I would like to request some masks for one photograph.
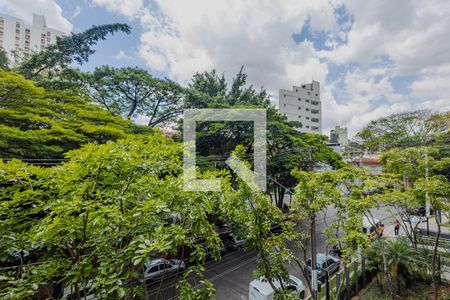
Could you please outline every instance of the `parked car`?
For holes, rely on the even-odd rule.
[[[316,256],[316,267],[318,279],[320,282],[324,282],[324,281],[326,277],[326,273],[327,271],[329,276],[339,270],[340,263],[340,259],[336,257],[331,255],[327,255],[324,253],[317,253]],[[308,273],[311,274],[311,268],[312,264],[311,259],[311,258],[307,260],[307,265]]]
[[[271,228],[271,232],[277,234],[282,232],[282,228],[280,224],[276,223],[272,223]]]
[[[170,260],[162,258],[158,258],[156,259],[151,259],[147,260],[144,264],[144,277],[146,281],[153,282],[159,281],[164,277],[169,277],[177,273],[181,272],[185,270],[185,264],[182,260],[174,259],[170,259]]]
[[[264,278],[259,278],[261,279],[256,279],[252,281],[249,285],[249,300],[274,300],[274,291],[268,281]],[[293,275],[289,275],[289,279],[283,282],[283,286],[287,289],[294,291],[296,295],[299,299],[304,299],[305,295],[305,286],[301,280]],[[281,288],[281,284],[280,280],[273,280],[273,283],[276,288]]]
[[[419,206],[421,207],[412,208],[408,209],[407,212],[409,215],[420,216],[425,217],[426,215],[426,208],[423,206]],[[434,210],[430,207],[430,214],[432,215],[434,214]]]
[[[418,215],[404,215],[402,218],[402,220],[407,222],[410,221],[412,223],[417,223],[426,222],[427,220],[428,219],[424,216]]]
[[[245,245],[247,240],[232,233],[228,235],[223,239],[223,243],[225,250],[230,251],[228,250],[235,251],[242,249]]]
[[[209,247],[206,242],[202,242],[204,243],[201,243],[201,247],[202,247],[205,253],[205,261],[209,261],[214,259],[216,255],[219,256],[225,253],[227,250],[224,244],[222,242],[222,246],[221,244],[220,249],[212,248]]]

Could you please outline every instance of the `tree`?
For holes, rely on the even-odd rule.
[[[365,256],[367,259],[367,268],[370,270],[375,270],[381,275],[385,274],[385,283],[388,284],[388,289],[391,290],[391,296],[394,298],[402,293],[402,281],[408,282],[412,277],[423,278],[424,274],[424,269],[427,269],[427,262],[422,252],[412,247],[407,239],[401,237],[394,239],[379,239],[370,244],[365,250]]]
[[[47,47],[43,50],[32,54],[17,66],[17,71],[22,74],[28,79],[30,79],[38,75],[42,72],[52,70],[56,71],[65,69],[73,62],[80,64],[87,62],[89,58],[96,51],[92,48],[100,40],[105,40],[107,35],[119,32],[130,33],[130,27],[125,24],[116,23],[94,26],[84,32],[78,33],[73,33],[67,36],[62,37],[58,37],[56,43]]]
[[[91,142],[103,143],[125,137],[130,134],[149,131],[113,115],[83,98],[56,91],[51,91],[36,87],[34,82],[24,79],[21,75],[10,72],[0,71],[0,97],[1,101],[0,118],[0,158],[48,159],[58,159],[63,158],[65,152],[79,147],[83,144]]]
[[[210,72],[198,73],[194,75],[190,84],[191,92],[186,101],[186,106],[189,108],[204,108],[214,106],[257,106],[270,107],[270,99],[268,94],[265,89],[262,88],[259,92],[255,90],[253,86],[247,86],[247,74],[244,73],[244,67],[242,67],[232,82],[230,90],[228,87],[224,75],[220,76],[220,78],[215,69]]]
[[[398,197],[401,206],[403,206],[406,212],[416,208],[418,204],[424,206],[428,201],[434,211],[434,216],[427,216],[428,222],[434,218],[437,228],[435,244],[433,246],[433,254],[430,262],[432,267],[431,276],[433,282],[435,299],[437,299],[438,295],[437,284],[440,272],[438,261],[438,252],[441,226],[437,216],[438,212],[448,213],[449,209],[446,198],[450,192],[450,188],[448,179],[439,173],[443,170],[449,169],[450,163],[449,157],[442,157],[440,150],[433,148],[419,148],[395,149],[388,151],[381,156],[385,164],[386,172],[390,173],[395,176],[403,182],[403,190],[398,191],[394,194]],[[415,247],[417,243],[415,231],[411,229],[411,235],[408,236]],[[392,204],[397,205],[396,201],[391,201]]]
[[[214,70],[210,72],[198,73],[193,76],[186,102],[186,106],[190,108],[267,108],[267,147],[268,192],[278,207],[283,207],[285,194],[296,185],[296,179],[290,174],[294,168],[310,169],[319,164],[328,165],[334,168],[343,167],[341,157],[326,146],[326,137],[318,135],[301,133],[294,129],[301,126],[301,122],[289,122],[286,116],[279,114],[277,110],[271,106],[268,94],[263,88],[259,93],[251,86],[246,87],[247,77],[242,68],[231,83],[231,88],[228,88],[224,75],[220,76]],[[197,125],[197,149],[199,157],[199,164],[206,168],[222,168],[226,166],[224,162],[237,145],[242,145],[247,150],[246,157],[251,163],[253,138],[253,124],[249,122],[203,122]]]
[[[6,71],[9,70],[9,61],[7,53],[4,49],[0,49],[0,68]]]
[[[92,73],[81,74],[81,81],[89,95],[113,114],[121,116],[129,120],[143,115],[149,117],[148,126],[152,127],[169,122],[175,122],[175,118],[181,113],[181,109],[183,105],[185,93],[183,88],[176,83],[167,79],[162,80],[155,78],[144,69],[128,67],[119,69],[107,66],[103,66],[95,69]]]
[[[440,275],[441,269],[440,269],[438,253],[441,230],[441,224],[438,218],[438,211],[450,212],[450,207],[447,199],[450,194],[450,183],[443,175],[435,175],[428,178],[421,178],[416,181],[414,188],[414,192],[418,198],[429,202],[434,211],[434,219],[436,220],[437,230],[433,248],[431,277],[432,277],[434,293],[434,299],[439,299],[438,290],[438,284],[440,280]]]
[[[397,147],[404,148],[425,145],[430,142],[435,134],[443,130],[448,124],[448,114],[441,114],[433,113],[428,110],[419,110],[395,114],[371,122],[360,131],[357,136],[362,139],[365,147],[371,151],[384,150]]]
[[[99,297],[122,299],[139,298],[150,299],[143,276],[144,260],[149,257],[177,257],[190,260],[190,267],[177,287],[182,298],[210,299],[215,292],[210,281],[203,280],[205,287],[195,290],[187,281],[192,273],[201,276],[204,268],[205,251],[200,242],[205,242],[209,248],[219,250],[222,242],[214,226],[217,220],[231,224],[234,232],[246,237],[249,248],[257,251],[259,256],[256,274],[267,278],[270,282],[287,278],[287,271],[284,265],[293,257],[286,244],[295,234],[292,222],[284,222],[284,213],[271,203],[267,195],[253,192],[243,182],[239,182],[237,190],[231,187],[228,172],[198,172],[201,178],[218,177],[223,188],[220,192],[194,193],[183,189],[181,145],[156,133],[143,137],[137,136],[101,145],[88,144],[67,154],[70,161],[52,168],[37,167],[15,160],[6,163],[0,162],[0,220],[0,258],[2,265],[0,276],[2,287],[0,298],[25,298],[40,295],[46,298],[59,298],[64,287],[72,292],[71,298],[82,299],[82,292],[92,293]],[[290,291],[275,288],[277,299],[290,299]],[[43,288],[52,283],[64,285],[50,294]],[[270,229],[274,222],[282,225],[282,233],[272,233]],[[236,153],[240,158],[245,151],[239,146]]]

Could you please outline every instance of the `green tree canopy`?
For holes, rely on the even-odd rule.
[[[4,49],[0,49],[0,68],[4,70],[9,70],[9,61],[7,53]]]
[[[268,186],[270,194],[279,207],[283,207],[283,201],[286,191],[294,187],[297,180],[291,175],[292,170],[296,168],[309,169],[320,164],[338,168],[343,166],[340,156],[326,146],[326,137],[320,135],[301,133],[294,128],[302,127],[300,122],[290,122],[271,105],[269,96],[265,90],[256,91],[253,86],[247,86],[247,77],[242,67],[228,88],[224,75],[219,76],[215,70],[194,75],[190,84],[190,90],[185,105],[190,108],[267,108],[267,122]],[[199,164],[205,167],[224,167],[224,162],[237,145],[242,145],[247,149],[246,157],[251,163],[253,156],[253,122],[202,122],[197,125],[197,136],[196,140],[199,157]]]
[[[97,67],[93,72],[81,74],[81,80],[88,94],[100,104],[113,114],[122,116],[127,119],[135,118],[143,115],[149,118],[148,125],[152,127],[169,122],[175,122],[176,117],[181,114],[181,110],[184,104],[185,92],[183,88],[178,84],[168,79],[163,80],[155,78],[147,71],[138,67],[115,68],[107,66]]]
[[[204,242],[211,249],[219,250],[222,242],[216,228],[216,220],[233,225],[233,230],[245,237],[249,248],[257,250],[260,256],[257,273],[271,280],[287,276],[287,271],[283,264],[291,257],[273,250],[276,244],[286,251],[286,240],[293,234],[291,222],[282,223],[284,214],[271,203],[267,195],[252,192],[244,185],[237,189],[232,189],[227,172],[209,172],[198,174],[203,179],[214,177],[221,179],[222,190],[217,192],[191,192],[183,189],[182,163],[182,146],[156,133],[145,136],[137,136],[101,145],[88,144],[66,155],[71,160],[53,168],[41,168],[15,160],[0,164],[0,259],[7,267],[0,269],[1,298],[6,299],[30,297],[44,291],[43,287],[50,283],[61,283],[65,286],[74,288],[74,298],[82,299],[80,290],[87,288],[98,296],[112,299],[149,298],[143,283],[143,263],[146,258],[171,257],[176,256],[190,261],[189,273],[201,275],[205,256]],[[209,299],[213,292],[211,282],[205,281],[206,289],[193,290],[188,281],[180,281],[179,286],[180,298],[191,299],[196,295],[204,295],[204,299]],[[270,227],[275,222],[280,223],[286,231],[279,234],[271,234]],[[48,294],[44,297],[56,297]]]
[[[125,137],[129,134],[148,131],[131,123],[113,115],[99,107],[82,98],[61,92],[48,90],[36,87],[34,83],[15,73],[0,71],[0,154],[1,158],[62,158],[66,151],[78,148],[83,144],[91,142],[103,143],[107,141]]]
[[[63,70],[68,67],[74,62],[81,64],[87,62],[89,58],[96,51],[92,48],[100,40],[105,40],[108,35],[118,32],[130,33],[130,27],[125,24],[116,23],[94,26],[89,29],[80,33],[73,33],[64,37],[58,37],[56,43],[47,47],[43,50],[32,54],[19,64],[17,71],[21,73],[28,79],[35,77],[45,70]]]
[[[426,146],[432,140],[433,136],[448,127],[448,114],[433,113],[428,110],[416,110],[418,111],[405,112],[391,115],[371,122],[360,131],[357,136],[362,139],[366,148],[372,151],[383,150],[398,147],[403,148],[419,146]]]
[[[191,89],[190,93],[186,101],[186,107],[191,108],[201,108],[227,106],[257,106],[270,107],[270,98],[266,90],[261,88],[261,91],[256,91],[253,86],[247,86],[247,75],[244,71],[244,67],[242,67],[233,80],[230,89],[228,86],[223,73],[220,77],[214,69],[210,72],[196,73],[193,77],[189,86]]]

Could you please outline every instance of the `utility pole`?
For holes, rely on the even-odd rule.
[[[312,298],[313,300],[317,300],[318,292],[318,285],[316,255],[316,233],[315,218],[316,216],[314,211],[312,211],[310,217],[310,236],[311,258],[311,276],[312,294]],[[309,146],[308,148],[309,160],[311,166],[311,170],[312,172],[314,168],[314,164],[312,158],[312,150]],[[311,205],[312,203],[312,199],[311,199],[310,203]]]
[[[311,250],[311,272],[312,294],[312,298],[313,300],[317,300],[318,282],[317,274],[316,257],[316,246],[315,225],[315,213],[313,212],[310,217],[310,236],[311,244],[310,242]]]
[[[425,161],[425,179],[427,184],[426,195],[425,193],[426,203],[426,209],[427,227],[427,235],[429,235],[430,234],[429,229],[430,208],[430,204],[428,194],[429,173],[428,166],[428,152],[426,152],[424,153]]]

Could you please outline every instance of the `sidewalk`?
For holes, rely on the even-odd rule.
[[[441,237],[446,238],[450,238],[450,225],[449,220],[443,215],[442,214],[441,231]],[[391,223],[389,223],[385,224],[385,227],[383,235],[387,237],[393,237],[395,236],[394,231],[394,226],[392,221]],[[429,227],[430,235],[434,235],[435,234],[432,234],[437,232],[437,226],[436,221],[434,217],[430,217],[429,220]],[[426,232],[427,230],[427,222],[422,222],[418,224],[417,229],[421,230],[422,232]],[[399,231],[399,236],[404,236],[406,235],[403,228],[403,223]],[[413,226],[415,226],[415,223],[412,223]],[[449,224],[448,226],[445,225]]]

